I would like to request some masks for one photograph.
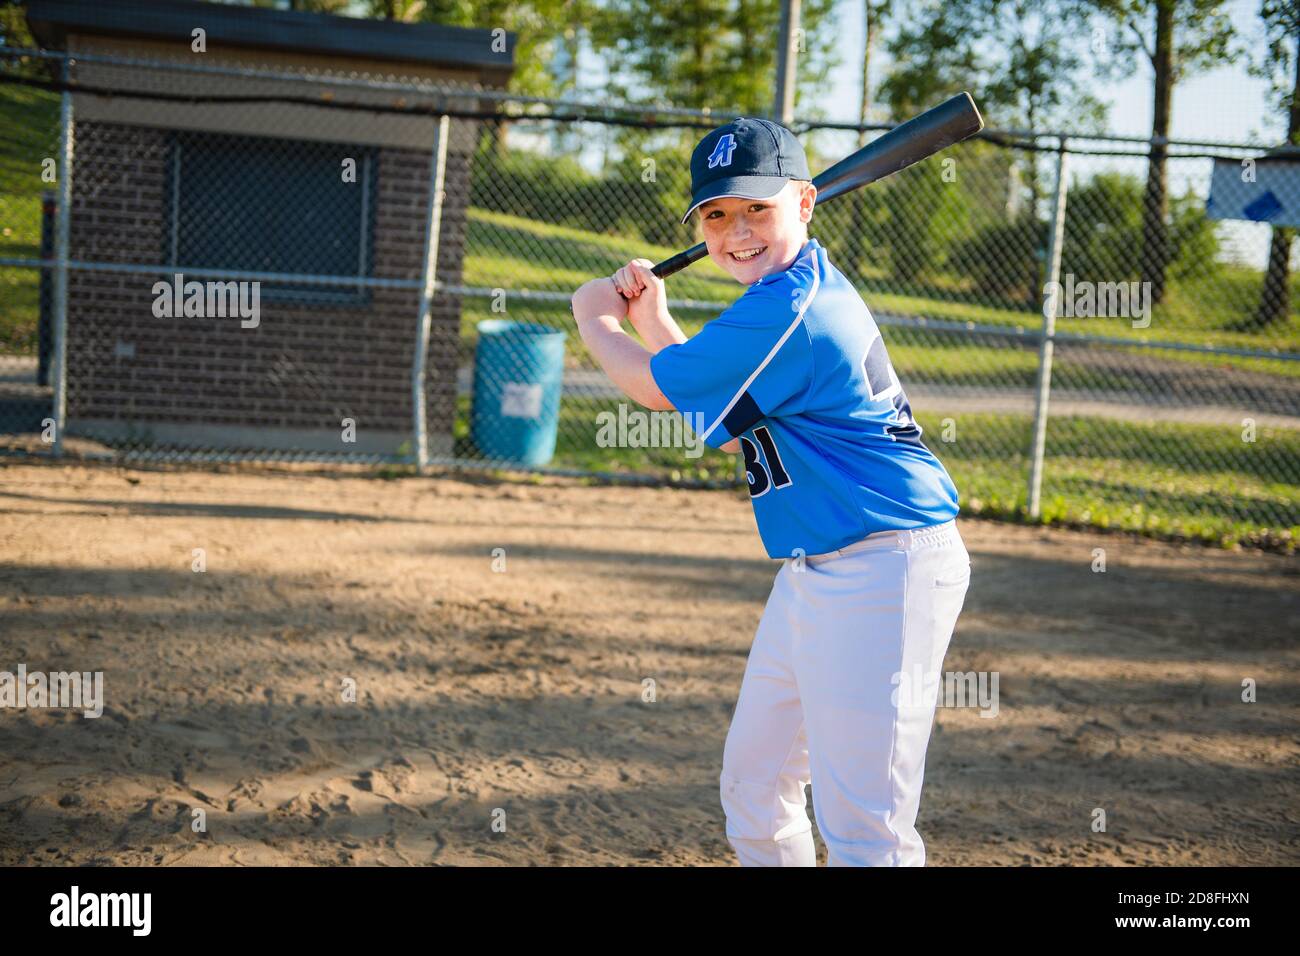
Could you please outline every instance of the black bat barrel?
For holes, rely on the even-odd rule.
[[[813,181],[819,191],[818,202],[823,202],[886,177],[982,130],[983,121],[970,94],[963,91],[938,106],[888,131],[865,147],[819,174]]]

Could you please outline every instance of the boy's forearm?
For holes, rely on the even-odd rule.
[[[674,410],[674,406],[658,388],[649,370],[651,353],[622,330],[617,320],[607,315],[577,317],[578,330],[589,351],[609,377],[623,392],[643,406],[655,410]],[[733,439],[718,447],[721,451],[733,454],[740,452],[739,439]]]
[[[622,330],[620,314],[626,314],[626,304],[606,278],[585,283],[572,297],[573,314],[580,335],[588,350],[612,381],[633,400],[652,410],[676,410],[658,387],[650,368],[650,360],[661,348],[687,341],[686,337],[670,316],[663,312],[660,322],[642,323],[648,328],[636,330],[652,345],[652,352]],[[732,439],[720,447],[723,452],[739,452],[739,439]]]
[[[650,409],[670,411],[673,407],[654,382],[649,367],[651,353],[622,330],[617,319],[609,315],[575,315],[579,332],[588,350],[615,385],[633,400]]]
[[[687,338],[673,318],[666,311],[651,318],[638,317],[629,313],[629,320],[651,353],[656,353],[669,346],[686,342]]]

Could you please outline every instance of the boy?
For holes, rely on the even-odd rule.
[[[571,299],[578,328],[590,352],[627,396],[651,409],[675,409],[706,425],[701,437],[712,446],[743,454],[756,521],[769,557],[783,559],[753,642],[724,750],[720,781],[727,836],[742,865],[816,865],[804,787],[812,783],[815,816],[832,865],[925,865],[924,845],[915,825],[940,668],[969,583],[969,557],[956,527],[957,495],[949,475],[924,444],[873,318],[858,294],[807,230],[816,198],[803,149],[789,129],[764,120],[741,118],[707,133],[692,155],[692,203],[682,221],[697,211],[710,258],[747,289],[736,302],[689,341],[667,311],[664,285],[643,258],[582,286]],[[620,329],[626,314],[645,347]]]

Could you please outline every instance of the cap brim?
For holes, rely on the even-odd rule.
[[[703,203],[716,199],[729,197],[755,199],[766,199],[771,198],[780,192],[790,180],[784,177],[754,176],[741,176],[718,180],[703,188],[700,193],[693,198],[693,202],[681,220],[682,224],[686,223],[692,213]]]

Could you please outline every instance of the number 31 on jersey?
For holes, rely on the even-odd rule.
[[[766,426],[760,426],[752,430],[757,443],[742,435],[739,440],[743,455],[751,498],[760,497],[774,488],[779,489],[789,486],[792,482],[784,467],[770,432]],[[766,463],[760,458],[759,449],[760,444]]]

